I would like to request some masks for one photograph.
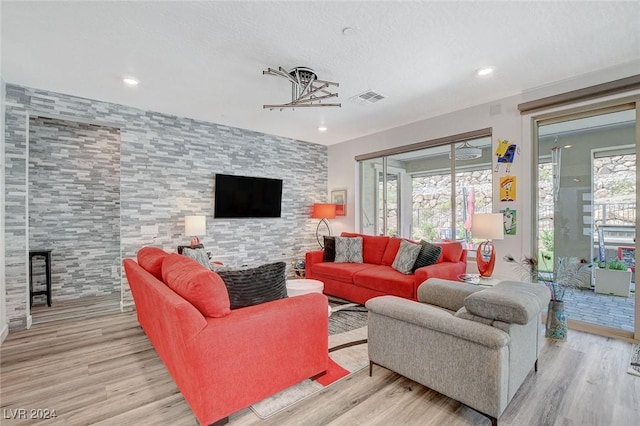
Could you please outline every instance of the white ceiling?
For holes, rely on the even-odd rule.
[[[0,5],[2,46],[1,73],[6,82],[101,100],[329,145],[473,105],[489,102],[533,88],[640,59],[640,1],[618,2],[442,2],[390,1],[386,2],[322,1],[290,2],[263,1],[257,2],[139,2],[65,1],[35,2],[2,0]],[[278,111],[263,110],[262,105],[290,101],[290,84],[283,79],[262,75],[262,70],[281,66],[287,69],[302,65],[314,69],[320,79],[338,82],[341,108],[312,108]],[[349,98],[371,88],[389,98],[369,106],[358,105]],[[497,69],[491,78],[477,78],[474,71],[489,64]],[[139,86],[132,88],[121,83],[126,74],[140,79]],[[358,28],[350,38],[341,33],[344,27]],[[329,127],[326,133],[318,133],[320,123]]]

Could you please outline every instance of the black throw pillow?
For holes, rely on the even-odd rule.
[[[334,262],[335,258],[335,236],[324,236],[324,245],[323,262]]]
[[[436,263],[441,253],[442,249],[441,247],[432,244],[423,240],[420,241],[421,248],[413,267],[413,273],[417,269],[421,267],[431,265]]]
[[[254,268],[238,269],[232,269],[224,268],[216,269],[216,273],[222,278],[227,288],[230,300],[231,310],[259,304],[288,297],[287,296],[286,283],[286,262],[278,262],[262,265]]]

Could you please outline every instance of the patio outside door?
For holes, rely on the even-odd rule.
[[[636,191],[637,174],[636,147],[636,110],[628,106],[538,121],[538,219],[537,242],[539,259],[549,258],[554,260],[541,263],[541,270],[546,268],[551,273],[559,258],[575,258],[586,261],[609,261],[620,258],[630,269],[635,269]],[[594,273],[591,280],[565,295],[565,308],[570,319],[630,332],[634,332],[634,315],[636,299],[634,281],[615,288],[602,281],[598,282]],[[630,281],[634,274],[628,273]]]

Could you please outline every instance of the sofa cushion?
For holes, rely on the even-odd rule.
[[[461,244],[458,242],[435,242],[433,244],[442,248],[441,254],[438,260],[438,263],[443,261],[448,262],[459,262],[461,258],[463,249]]]
[[[157,247],[146,246],[140,249],[137,254],[137,261],[140,266],[159,280],[163,281],[162,272],[162,264],[165,257],[170,254]]]
[[[336,237],[336,254],[334,262],[339,263],[363,263],[363,237]]]
[[[413,271],[419,268],[437,263],[438,260],[442,251],[442,247],[435,245],[423,240],[420,240],[421,249],[415,262],[413,266]]]
[[[324,236],[323,262],[334,262],[335,258],[335,236]]]
[[[548,289],[543,285],[537,284],[508,281],[499,283],[494,286],[472,294],[465,298],[464,306],[469,313],[485,318],[509,323],[526,324],[536,317],[541,312],[544,301],[548,302],[550,295]]]
[[[235,269],[228,268],[219,270],[218,272],[227,288],[229,295],[231,309],[236,309],[282,299],[287,297],[286,284],[286,262],[276,262],[251,268]]]
[[[325,263],[318,263],[313,265],[313,274],[314,278],[329,278],[333,280],[340,281],[347,283],[353,283],[353,275],[360,271],[374,267],[376,265],[372,265],[363,263],[341,263],[327,262]]]
[[[206,317],[222,317],[230,314],[230,305],[229,296],[224,283],[218,274],[205,268],[196,261],[188,257],[172,253],[165,258],[162,264],[162,277],[167,286],[194,306]]]
[[[363,262],[366,263],[380,265],[390,237],[382,236],[377,236],[343,232],[340,236],[349,237],[363,237]]]
[[[357,272],[353,276],[353,281],[355,285],[388,294],[392,294],[403,298],[414,299],[414,276],[402,274],[389,266],[376,265]]]
[[[209,258],[204,247],[198,248],[184,247],[182,251],[183,255],[195,260],[207,269],[211,269],[211,266]]]
[[[413,266],[419,253],[421,249],[421,245],[420,245],[403,240],[400,244],[400,247],[393,263],[392,268],[403,274],[411,274],[413,271]]]
[[[400,246],[400,242],[404,239],[395,237],[390,237],[382,258],[380,263],[381,265],[390,266],[392,265],[394,261]]]

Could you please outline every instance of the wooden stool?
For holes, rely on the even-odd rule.
[[[40,295],[46,295],[47,299],[47,305],[50,307],[52,303],[51,288],[51,254],[52,250],[29,250],[29,261],[30,273],[29,277],[30,291],[30,306],[34,305],[33,304],[33,297]],[[34,291],[33,286],[33,258],[41,256],[44,257],[45,262],[46,280],[46,289],[39,291]]]

